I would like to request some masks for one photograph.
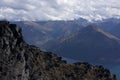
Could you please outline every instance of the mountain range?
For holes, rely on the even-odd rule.
[[[19,26],[21,26],[22,29],[23,29],[23,35],[27,43],[28,42],[29,44],[34,44],[42,49],[47,51],[47,50],[50,50],[51,51],[52,48],[55,50],[54,48],[51,46],[56,45],[57,47],[54,47],[57,48],[56,51],[58,51],[57,54],[62,56],[65,56],[66,57],[67,56],[68,58],[71,58],[68,54],[70,53],[66,53],[67,54],[61,55],[62,50],[61,52],[59,52],[60,50],[57,50],[61,48],[57,48],[58,47],[58,43],[60,46],[59,47],[61,46],[62,48],[64,48],[64,46],[62,46],[62,45],[65,45],[64,42],[63,43],[61,43],[61,40],[64,40],[67,41],[66,39],[69,39],[69,37],[71,37],[71,36],[75,36],[75,37],[72,37],[74,40],[73,41],[71,41],[71,43],[74,43],[74,42],[79,42],[79,40],[81,40],[81,39],[79,39],[81,36],[78,37],[76,36],[76,34],[80,34],[80,32],[81,32],[82,36],[88,36],[87,40],[88,39],[88,43],[90,39],[92,40],[93,39],[94,39],[93,42],[95,41],[95,42],[98,42],[94,44],[96,46],[100,45],[100,43],[105,44],[100,46],[105,46],[98,50],[99,53],[100,51],[102,52],[102,51],[104,51],[104,54],[106,52],[107,54],[105,56],[108,56],[107,54],[108,54],[108,52],[109,50],[108,49],[109,49],[113,51],[110,51],[110,53],[109,54],[111,54],[111,57],[114,56],[113,52],[115,51],[115,53],[117,53],[117,55],[115,55],[119,57],[119,54],[118,53],[119,51],[118,49],[119,48],[118,45],[119,45],[119,40],[118,39],[120,36],[119,36],[119,24],[120,24],[120,19],[115,19],[115,18],[106,19],[101,21],[96,21],[96,22],[90,22],[86,20],[81,18],[76,20],[70,20],[70,21],[62,21],[62,20],[61,21],[17,21],[17,22],[12,22],[12,23],[15,23],[18,24]],[[86,28],[87,29],[86,27],[88,26],[91,25],[91,26],[97,26],[97,28],[101,28],[99,30],[103,32],[99,32],[97,31],[98,30],[93,28],[93,30],[95,32],[101,33],[101,36],[97,36],[97,34],[94,35],[93,37],[91,33],[92,31],[88,29],[88,31],[86,30],[86,32],[89,32],[87,34],[84,35],[84,34],[82,34],[83,33],[85,32],[82,30],[82,32],[81,32],[81,29]],[[79,53],[79,51],[77,51],[77,53],[74,53],[74,51],[76,50],[75,48],[74,49],[71,49],[72,52],[70,52],[70,50],[68,50],[70,48],[66,49],[66,51],[68,50],[69,52],[72,53],[71,55],[74,55],[75,56],[74,54],[78,54],[76,55],[78,58],[76,58],[74,57],[75,60],[77,60],[77,59],[79,60],[79,57],[77,55],[79,55],[79,54],[83,54],[83,53]],[[83,47],[81,46],[82,47],[81,49],[82,49],[80,52],[83,52],[89,49],[85,49],[86,48],[82,49]],[[87,44],[87,42],[86,41],[83,41],[83,43],[82,44],[84,44],[84,45]],[[103,60],[102,62],[103,62],[105,57],[101,57],[100,60]],[[110,37],[110,36],[114,36],[115,39],[113,40]],[[88,44],[88,45],[85,45],[88,46],[88,48],[92,49],[90,47],[92,46]],[[100,37],[103,37],[101,39],[103,38],[103,40],[100,40]],[[119,62],[119,59],[115,61],[116,62],[116,61]],[[78,47],[77,48],[79,48],[80,46],[78,45]],[[114,50],[113,50],[113,47],[114,47]],[[96,54],[96,53],[93,53],[93,54]],[[84,54],[84,57],[85,57],[85,54]],[[97,56],[94,55],[97,58]],[[61,43],[62,45],[59,44]],[[90,36],[92,36],[91,38]],[[76,38],[75,40],[74,38]],[[99,47],[97,47],[98,49]],[[89,56],[87,58],[89,58]],[[108,38],[108,41],[107,41]],[[80,50],[80,49],[77,49]]]
[[[26,41],[30,44],[34,44],[42,48],[41,45],[44,45],[44,43],[48,42],[48,41],[56,39],[61,37],[66,36],[81,29],[83,26],[83,25],[77,23],[77,20],[76,22],[72,21],[35,21],[37,22],[33,21],[19,21],[15,22],[11,22],[17,24],[23,29],[23,36],[24,36]],[[75,25],[75,29],[74,27]]]
[[[93,62],[101,62],[105,63],[104,62],[108,63],[110,62],[115,63],[119,63],[120,56],[119,51],[120,53],[120,39],[116,37],[111,34],[106,32],[98,27],[91,25],[89,26],[88,26],[75,33],[70,35],[66,37],[61,38],[57,40],[54,42],[49,42],[50,44],[45,46],[45,47],[48,51],[52,51],[59,54],[61,56],[62,56],[78,60],[89,61],[89,60]]]

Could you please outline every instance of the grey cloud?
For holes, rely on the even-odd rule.
[[[82,17],[88,19],[88,20],[97,19],[114,17],[120,17],[120,5],[119,0],[2,0],[0,3],[0,19],[4,19],[13,20],[62,20],[67,20]]]

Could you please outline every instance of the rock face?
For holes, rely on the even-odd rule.
[[[38,48],[34,46],[26,44],[22,36],[21,30],[17,25],[13,24],[9,24],[9,22],[5,21],[0,21],[0,80],[116,80],[115,75],[111,75],[110,71],[101,66],[93,66],[87,63],[81,63],[67,64],[66,61],[62,60],[61,57],[59,57],[56,55],[50,52],[44,52],[42,51]]]

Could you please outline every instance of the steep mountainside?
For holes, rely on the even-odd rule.
[[[120,21],[119,24],[118,24],[109,31],[110,33],[118,37],[119,39],[120,37]]]
[[[66,37],[64,37],[55,41],[49,43],[52,43],[50,44],[46,44],[44,48],[48,50],[48,51],[52,51],[59,54],[61,56],[62,56],[78,60],[82,60],[98,62],[107,63],[112,62],[116,63],[120,63],[119,58],[120,60],[120,40],[116,37],[108,33],[97,27],[93,26],[89,26],[87,27],[86,27],[82,29],[74,34],[72,34]]]
[[[9,22],[5,21],[0,21],[0,80],[116,80],[115,75],[111,75],[109,70],[101,66],[93,66],[87,63],[83,63],[67,64],[66,61],[60,59],[62,58],[56,55],[49,52],[44,52],[42,51],[38,48],[37,47],[26,44],[22,37],[21,30],[16,24],[9,24]]]
[[[95,24],[99,26],[104,30],[114,35],[115,36],[119,37],[120,39],[120,19],[112,18],[108,19],[106,19],[102,21],[95,23]]]

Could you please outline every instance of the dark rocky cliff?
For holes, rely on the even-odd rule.
[[[24,41],[22,36],[21,29],[15,24],[10,24],[9,22],[5,21],[0,21],[0,80],[116,80],[115,75],[111,75],[110,71],[107,69],[101,66],[93,66],[87,63],[81,63],[67,64],[66,61],[62,60],[61,57],[59,57],[56,55],[50,52],[44,52],[42,51],[38,48],[34,46],[29,45]]]

